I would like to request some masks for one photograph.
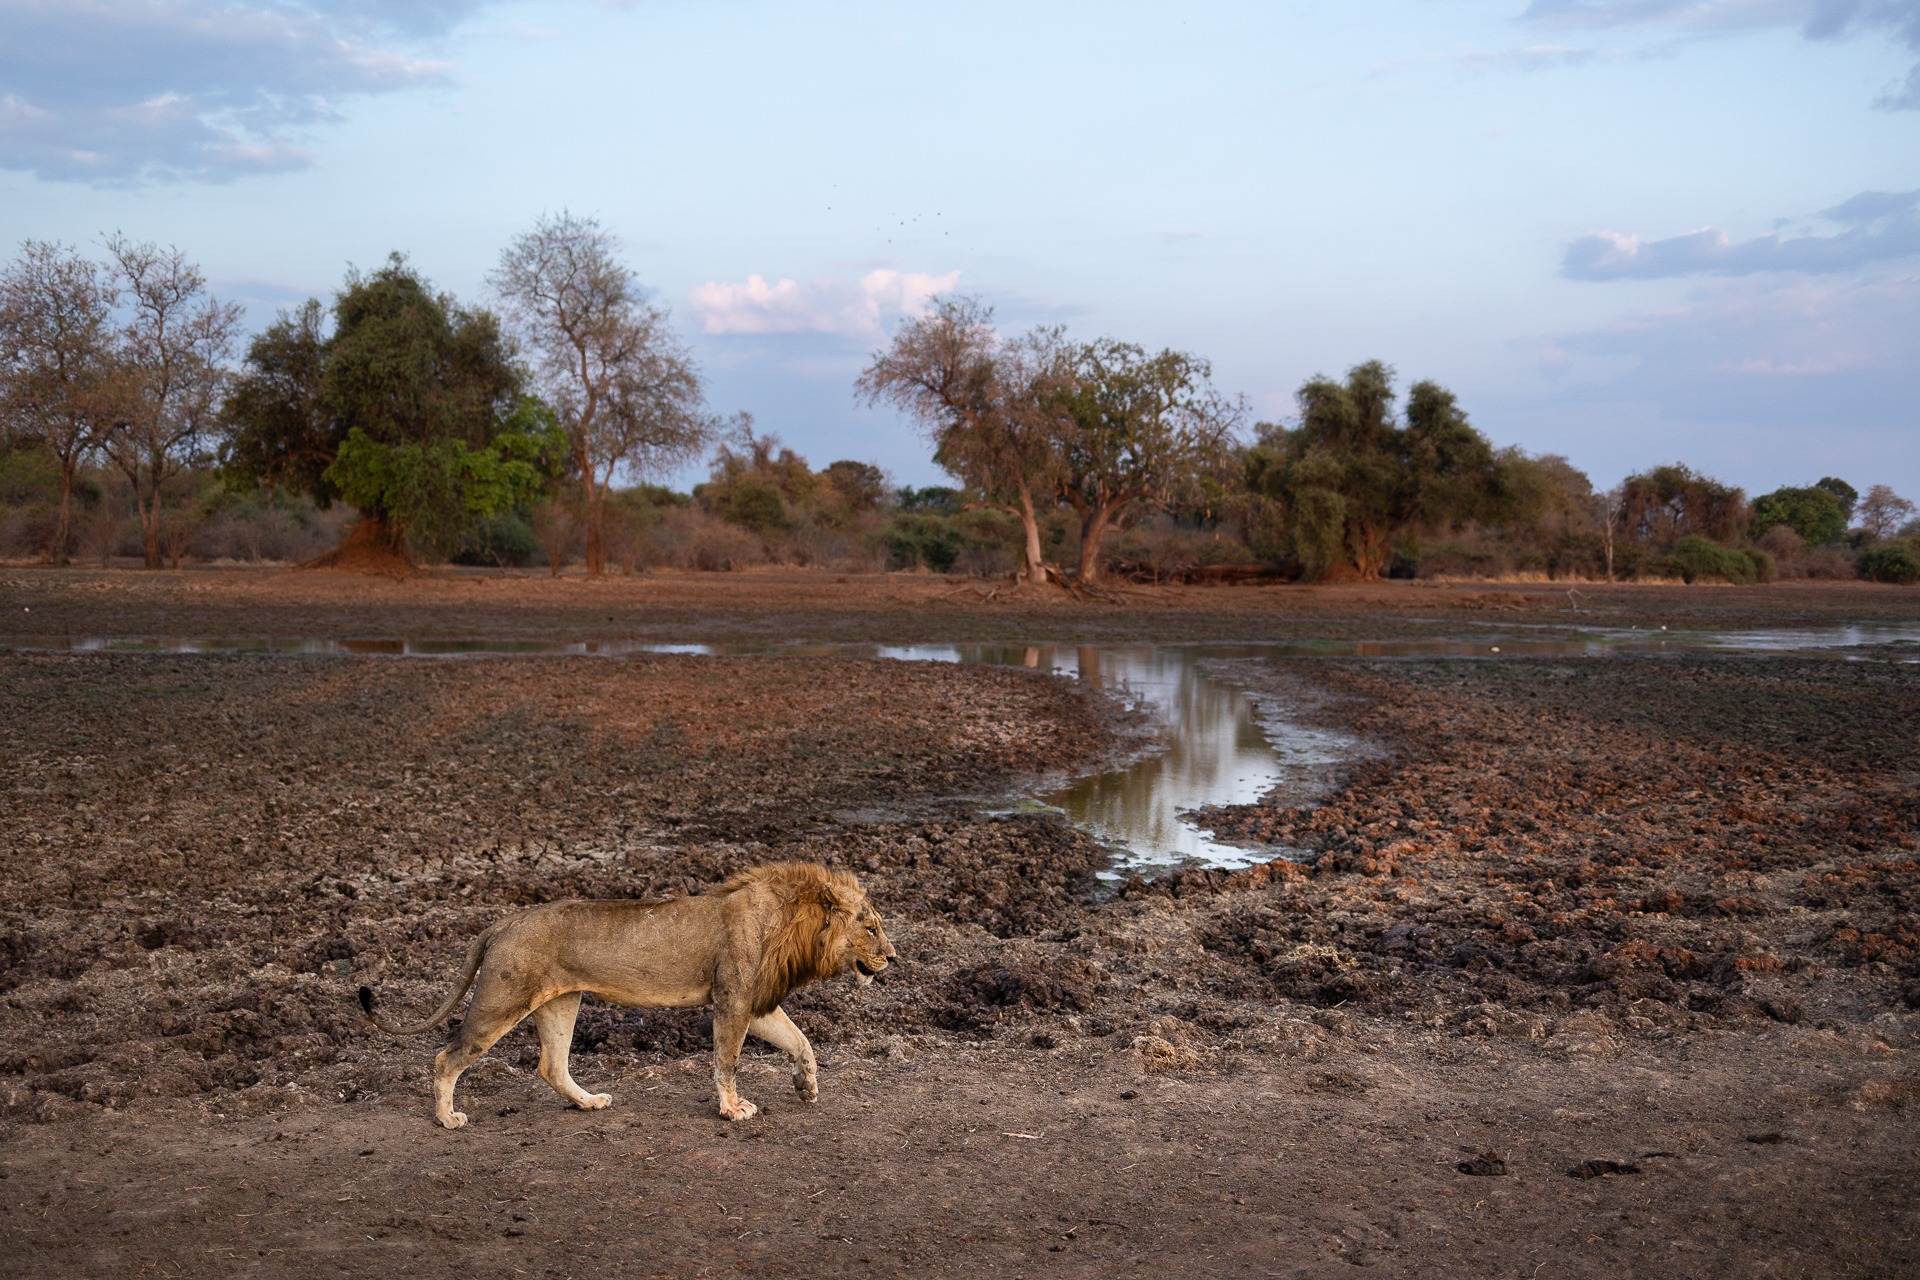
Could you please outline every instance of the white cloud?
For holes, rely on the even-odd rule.
[[[1845,229],[1829,235],[1763,236],[1736,242],[1718,228],[1708,227],[1664,239],[1646,240],[1634,235],[1602,230],[1569,243],[1562,262],[1562,275],[1585,281],[1670,277],[1691,274],[1745,275],[1771,271],[1837,272],[1920,253],[1920,190],[1904,192],[1863,192],[1818,216]]]
[[[881,334],[884,320],[897,316],[916,317],[924,314],[932,297],[952,289],[961,277],[958,269],[939,275],[876,268],[856,281],[822,278],[803,283],[786,278],[770,284],[762,275],[750,275],[744,283],[707,282],[691,290],[690,303],[708,334],[822,333],[865,338]]]
[[[295,138],[298,130],[336,117],[343,98],[405,90],[446,81],[447,67],[403,46],[446,33],[485,0],[417,0],[413,3],[348,0],[292,5],[266,0],[0,0],[0,168],[31,171],[42,178],[107,183],[189,179],[216,180],[308,163]]]
[[[1877,35],[1920,54],[1920,0],[1531,0],[1520,21],[1558,28],[1615,28],[1652,24],[1666,27],[1682,35],[1708,36],[1767,27],[1794,27],[1807,40],[1837,40],[1858,34]],[[1920,65],[1916,65],[1902,82],[1889,87],[1873,103],[1879,108],[1893,110],[1920,109]]]

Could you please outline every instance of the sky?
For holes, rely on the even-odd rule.
[[[1920,498],[1920,0],[1263,0],[1259,3],[710,1],[258,0],[0,0],[0,254],[32,237],[97,249],[110,232],[180,247],[255,327],[397,250],[462,302],[488,305],[487,277],[509,239],[559,210],[598,219],[698,358],[715,413],[744,412],[819,467],[839,457],[879,463],[901,485],[945,482],[911,421],[855,402],[852,382],[897,326],[939,295],[978,295],[1010,335],[1038,323],[1206,356],[1221,390],[1246,396],[1251,421],[1289,422],[1300,383],[1373,358],[1448,387],[1494,443],[1567,456],[1599,485],[1672,461],[1757,493],[1830,475]]]

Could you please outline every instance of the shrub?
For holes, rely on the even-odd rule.
[[[529,567],[542,552],[540,540],[525,519],[508,512],[477,522],[465,531],[451,559],[457,564],[480,566]]]
[[[1896,542],[1873,546],[1861,554],[1857,563],[1860,576],[1869,580],[1884,583],[1911,584],[1920,581],[1920,556],[1907,544]]]
[[[967,539],[956,516],[904,513],[895,516],[881,533],[881,541],[887,549],[890,567],[904,569],[923,568],[940,573],[950,572],[965,546]]]
[[[708,571],[732,570],[765,563],[768,557],[762,539],[740,526],[728,523],[697,507],[668,509],[652,541],[665,562],[679,568]]]
[[[1690,534],[1678,539],[1666,559],[1666,567],[1689,584],[1704,579],[1717,579],[1736,584],[1745,584],[1760,580],[1761,566],[1754,557],[1765,561],[1765,572],[1771,576],[1771,562],[1763,552],[1748,553],[1721,545],[1702,536]]]

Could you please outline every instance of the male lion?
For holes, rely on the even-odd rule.
[[[736,1092],[735,1072],[744,1037],[749,1032],[786,1053],[792,1065],[793,1086],[805,1102],[817,1099],[817,1062],[808,1040],[779,1006],[795,987],[852,969],[863,986],[897,954],[853,875],[802,862],[761,865],[730,877],[708,895],[662,900],[563,901],[524,910],[496,923],[472,941],[457,988],[427,1021],[408,1027],[392,1026],[375,1013],[372,989],[360,987],[360,1002],[373,1024],[393,1035],[416,1035],[445,1022],[470,986],[474,995],[460,1030],[434,1061],[435,1118],[449,1129],[465,1125],[467,1116],[452,1109],[457,1077],[531,1012],[542,1044],[538,1074],[567,1100],[586,1110],[608,1106],[610,1094],[588,1094],[571,1079],[568,1064],[571,1037],[583,992],[623,1005],[655,1008],[712,1005],[719,1111],[729,1120],[749,1119],[758,1109]]]

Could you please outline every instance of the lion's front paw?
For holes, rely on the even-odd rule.
[[[756,1105],[744,1099],[735,1099],[731,1105],[723,1099],[720,1104],[720,1109],[722,1116],[732,1121],[749,1119],[756,1114],[758,1109]]]
[[[457,1112],[451,1112],[439,1118],[441,1124],[450,1130],[457,1129],[466,1125],[468,1119],[465,1113]]]
[[[584,1110],[602,1109],[609,1106],[613,1100],[610,1094],[604,1093],[585,1095],[575,1105]]]

